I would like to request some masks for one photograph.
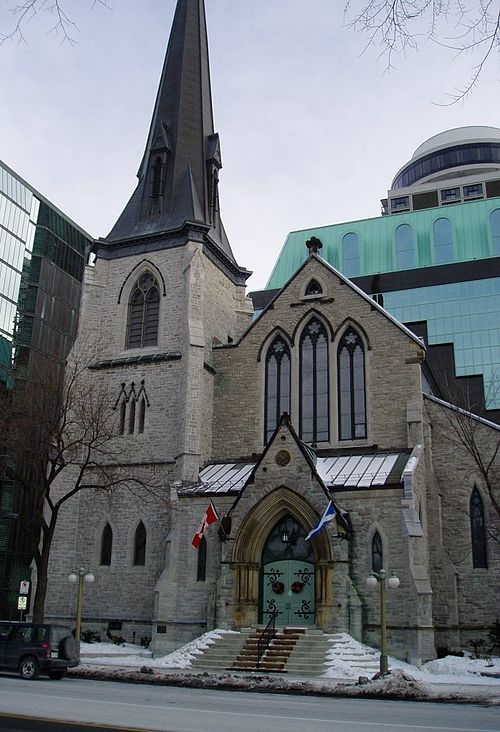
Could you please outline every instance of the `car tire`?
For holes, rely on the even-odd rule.
[[[19,673],[21,677],[25,680],[34,680],[38,678],[40,671],[40,666],[38,660],[33,656],[27,656],[21,660],[19,667]]]
[[[71,636],[67,636],[60,642],[60,654],[64,659],[69,660],[75,659],[77,656],[77,647],[76,640]]]
[[[65,670],[52,670],[54,671],[49,671],[47,672],[49,679],[54,680],[58,680],[62,679],[65,675]]]

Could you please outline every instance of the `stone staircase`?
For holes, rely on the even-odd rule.
[[[338,659],[348,664],[351,670],[361,675],[370,677],[379,671],[380,665],[380,653],[374,650],[361,648],[357,650],[352,649],[349,637],[344,634],[333,634],[325,637],[329,638],[329,651],[331,655],[332,651]]]
[[[242,629],[240,632],[224,634],[212,644],[201,654],[194,659],[191,664],[192,669],[198,671],[219,672],[226,671],[232,664],[240,653],[248,637],[254,630],[250,629]]]
[[[258,628],[248,636],[240,652],[231,667],[232,670],[243,671],[254,671],[287,673],[287,664],[298,640],[306,631],[305,629],[285,628],[277,631],[259,662],[258,657],[258,643],[263,629]]]
[[[332,653],[348,665],[355,674],[372,677],[379,669],[379,654],[375,651],[353,650],[346,634],[326,634],[320,630],[312,628],[305,629],[289,628],[277,629],[277,634],[262,659],[257,670],[256,666],[258,638],[262,628],[249,628],[237,633],[225,634],[192,662],[192,669],[196,671],[221,672],[229,670],[240,671],[258,671],[262,673],[280,673],[304,677],[320,677],[326,672],[325,662]]]

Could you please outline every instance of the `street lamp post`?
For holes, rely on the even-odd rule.
[[[74,571],[68,575],[68,581],[73,584],[79,583],[78,584],[76,619],[75,638],[77,645],[78,657],[80,654],[80,633],[82,610],[84,587],[84,582],[93,583],[95,579],[95,577],[93,573],[83,568],[79,568],[78,570]]]
[[[387,577],[387,573],[382,567],[378,572],[373,571],[371,576],[367,577],[366,584],[369,589],[374,589],[378,583],[380,592],[380,673],[387,673],[388,669],[387,646],[387,618],[386,595],[386,580],[390,589],[395,589],[399,586],[400,582],[398,577],[394,575]]]

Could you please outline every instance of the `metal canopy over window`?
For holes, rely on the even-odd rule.
[[[401,484],[403,472],[410,456],[409,450],[400,452],[385,452],[366,454],[354,454],[330,457],[317,457],[316,462],[316,470],[327,487],[334,489],[360,489],[396,486]],[[236,494],[240,493],[256,464],[256,462],[210,463],[199,473],[199,481],[191,486],[185,486],[178,491],[180,495],[229,493]]]

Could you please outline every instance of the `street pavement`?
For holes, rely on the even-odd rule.
[[[34,732],[60,729],[38,719],[66,721],[65,731],[77,732],[80,723],[96,725],[91,729],[102,729],[139,730],[170,732],[241,732],[270,729],[274,732],[402,732],[500,732],[500,706],[463,705],[422,702],[352,699],[185,688],[96,681],[69,677],[57,682],[41,678],[34,682],[26,682],[14,676],[0,675],[0,730],[28,730]]]

